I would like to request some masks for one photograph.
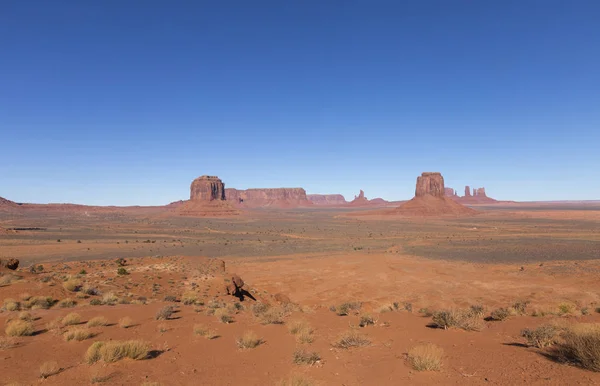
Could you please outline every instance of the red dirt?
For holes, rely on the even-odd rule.
[[[373,211],[362,212],[347,214],[350,216],[394,216],[417,217],[452,216],[468,216],[477,214],[477,211],[462,205],[447,197],[436,197],[429,195],[416,197],[402,204],[398,208]]]

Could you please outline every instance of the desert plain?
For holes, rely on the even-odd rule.
[[[346,207],[253,208],[225,217],[193,217],[151,208],[93,208],[43,205],[0,213],[0,259],[15,258],[21,261],[17,270],[2,269],[0,280],[0,385],[378,385],[427,384],[600,384],[599,362],[583,361],[565,351],[565,338],[600,321],[600,203],[513,203],[471,206],[474,215],[414,217],[379,215],[371,209]],[[240,278],[244,281],[236,297],[228,294],[227,287]]]

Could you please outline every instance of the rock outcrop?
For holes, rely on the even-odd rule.
[[[423,172],[422,175],[417,178],[416,188],[415,193],[415,197],[422,197],[426,195],[430,195],[436,197],[444,197],[445,193],[444,180],[440,172]]]
[[[261,207],[304,207],[313,205],[313,202],[308,199],[306,192],[303,188],[272,188],[240,190],[231,188],[225,189],[225,196],[227,201],[239,206],[252,208]]]
[[[348,203],[345,199],[343,195],[339,194],[308,194],[307,197],[309,201],[316,205],[323,206],[336,206],[345,205]]]
[[[225,201],[225,184],[217,177],[204,175],[194,180],[191,185],[190,190],[190,200],[209,201],[218,200]]]
[[[464,197],[471,197],[471,190],[469,186],[465,186],[465,192]]]
[[[0,267],[3,267],[11,270],[15,270],[18,268],[19,264],[20,263],[18,259],[10,258],[8,259],[0,259]]]
[[[471,186],[465,186],[465,195],[461,197],[456,194],[451,196],[447,194],[445,195],[451,198],[460,203],[467,204],[486,204],[499,202],[494,199],[487,196],[486,192],[484,187],[471,189]],[[450,188],[446,188],[446,191],[453,190]]]
[[[445,196],[448,197],[453,197],[457,196],[457,192],[452,188],[445,187]]]
[[[227,294],[232,295],[238,297],[238,298],[243,297],[243,287],[245,283],[244,282],[237,274],[232,274],[227,285],[225,287]]]
[[[365,206],[369,205],[369,200],[366,198],[363,190],[359,190],[359,195],[355,196],[354,200],[353,200],[348,204],[351,206]]]

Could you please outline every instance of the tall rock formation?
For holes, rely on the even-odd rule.
[[[444,180],[440,172],[423,172],[421,176],[417,177],[417,180],[415,193],[415,197],[422,197],[426,195],[430,195],[436,197],[444,197],[445,193]]]
[[[218,200],[222,201],[226,199],[225,192],[225,184],[217,177],[204,175],[194,180],[191,185],[190,190],[190,200],[199,201],[209,201]]]
[[[300,207],[314,205],[307,197],[306,192],[303,188],[272,188],[239,190],[228,187],[225,191],[225,196],[227,201],[237,205],[241,205],[247,207]]]
[[[478,188],[474,190],[474,196],[481,197],[487,197],[484,186],[483,188]]]
[[[447,197],[451,197],[455,201],[465,204],[486,204],[497,203],[498,201],[494,199],[487,196],[486,191],[484,187],[471,189],[469,186],[465,186],[465,195],[461,197],[457,195],[450,196],[446,194]],[[451,188],[446,188],[447,191]]]
[[[457,192],[452,188],[445,187],[445,196],[448,197],[453,197],[457,196]]]
[[[465,186],[465,192],[464,197],[471,197],[471,190],[469,186]]]

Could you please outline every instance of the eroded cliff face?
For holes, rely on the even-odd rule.
[[[448,197],[452,197],[457,196],[457,192],[452,188],[445,187],[445,196]]]
[[[209,201],[218,200],[222,201],[225,200],[225,185],[217,176],[208,176],[204,175],[194,180],[191,185],[190,190],[190,200],[197,201]]]
[[[230,188],[225,189],[226,200],[235,204],[247,207],[293,207],[310,206],[314,204],[307,198],[306,191],[302,188],[262,188],[242,190]]]
[[[312,202],[316,205],[324,205],[322,206],[331,205],[331,206],[338,205],[344,205],[348,203],[345,199],[343,195],[339,194],[308,194],[307,196],[308,200]]]
[[[446,188],[446,196],[451,198],[461,203],[467,204],[490,203],[494,203],[498,201],[487,196],[486,191],[484,187],[478,188],[472,188],[469,186],[465,186],[465,195],[461,197],[456,194],[450,195],[448,193],[451,188]]]
[[[444,197],[445,193],[444,180],[440,172],[423,172],[421,176],[417,177],[417,180],[415,193],[415,197],[421,197],[426,195],[430,195],[436,197]]]

